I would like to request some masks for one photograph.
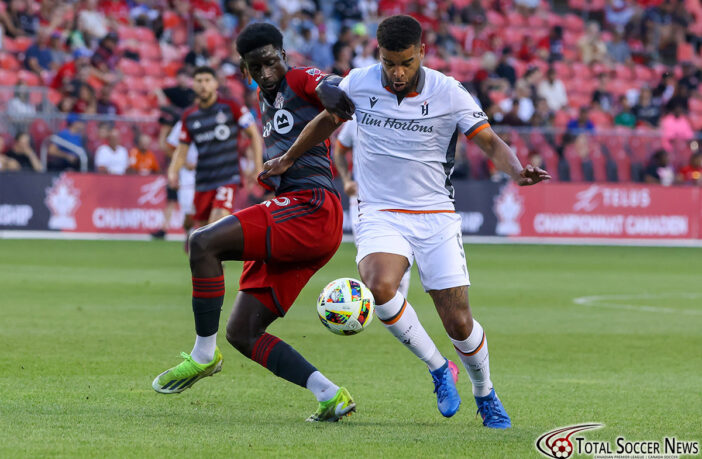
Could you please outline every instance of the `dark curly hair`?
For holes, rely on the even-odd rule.
[[[278,50],[282,50],[283,44],[283,37],[280,31],[273,25],[266,23],[254,23],[247,26],[239,35],[236,40],[237,52],[243,57],[246,53],[269,44]]]
[[[387,18],[380,23],[377,30],[377,39],[379,46],[392,52],[402,51],[409,48],[414,45],[421,45],[422,29],[420,23],[415,19],[410,16],[404,15],[395,15]]]

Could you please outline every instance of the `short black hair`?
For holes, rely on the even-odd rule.
[[[421,45],[422,29],[420,23],[415,19],[410,16],[404,15],[395,15],[387,18],[380,23],[377,30],[377,39],[379,46],[390,51],[402,51],[407,49],[414,45]]]
[[[242,57],[247,53],[251,51],[270,44],[278,50],[282,50],[283,46],[283,37],[280,31],[273,25],[266,23],[254,23],[247,26],[239,35],[236,40],[237,51]]]
[[[216,79],[217,77],[215,70],[211,67],[207,66],[200,66],[195,69],[195,70],[193,74],[193,78],[199,74],[209,74],[214,78]]]

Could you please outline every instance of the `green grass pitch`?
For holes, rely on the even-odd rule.
[[[194,339],[189,268],[181,244],[164,242],[0,241],[0,457],[444,457],[507,458],[540,457],[533,445],[539,435],[556,427],[588,422],[604,423],[607,427],[584,434],[589,439],[660,440],[668,434],[687,440],[702,440],[702,249],[663,248],[484,245],[466,245],[471,279],[471,305],[488,334],[493,381],[515,425],[508,431],[487,430],[476,417],[469,381],[463,368],[458,388],[464,400],[460,411],[451,420],[439,416],[428,370],[386,332],[377,318],[364,333],[349,338],[332,335],[318,321],[313,303],[328,280],[356,275],[353,244],[344,244],[331,262],[310,281],[286,318],[274,324],[270,331],[290,343],[337,384],[346,386],[355,398],[359,412],[337,424],[313,425],[302,421],[317,407],[311,394],[280,379],[237,353],[225,340],[223,331],[235,294],[241,263],[227,263],[225,275],[228,287],[218,341],[224,355],[223,373],[202,381],[180,395],[158,395],[149,386],[154,376],[179,361],[179,351],[190,351]],[[440,349],[451,358],[457,358],[415,270],[409,299]]]

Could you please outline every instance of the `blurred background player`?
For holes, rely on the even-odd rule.
[[[199,226],[216,221],[233,212],[236,191],[241,183],[237,138],[240,129],[251,139],[250,158],[257,166],[258,171],[261,167],[263,142],[253,117],[248,108],[232,100],[219,97],[217,93],[218,83],[214,69],[207,67],[200,67],[195,70],[193,81],[193,88],[197,96],[197,103],[183,113],[179,145],[174,152],[168,172],[168,181],[171,188],[177,189],[180,170],[186,162],[187,151],[191,142],[196,145],[198,153],[194,202],[195,213],[193,218],[195,225]]]
[[[348,211],[355,245],[358,221],[358,186],[353,177],[353,148],[357,133],[357,128],[356,119],[351,119],[344,124],[337,135],[333,157],[334,164],[342,181],[344,192],[349,197],[349,207]],[[403,276],[398,289],[403,296],[407,297],[409,290],[411,275],[411,267],[409,267]],[[351,160],[350,167],[348,160]]]
[[[284,316],[312,275],[327,263],[337,250],[342,238],[343,211],[332,181],[328,138],[312,146],[291,164],[288,173],[261,184],[276,194],[275,198],[253,206],[194,231],[190,239],[190,262],[193,284],[192,302],[197,336],[191,354],[182,353],[184,361],[159,375],[151,385],[159,393],[181,392],[202,378],[220,371],[223,356],[215,344],[225,290],[222,264],[223,260],[245,260],[239,285],[239,290],[227,327],[227,340],[240,352],[281,378],[310,390],[319,402],[318,410],[307,419],[312,422],[337,420],[355,410],[355,403],[346,389],[340,388],[328,379],[287,343],[265,331],[277,319]],[[280,31],[270,24],[256,23],[246,27],[237,38],[237,48],[242,58],[242,68],[260,87],[259,98],[266,145],[265,159],[279,157],[293,143],[306,124],[324,109],[315,91],[318,83],[327,76],[317,69],[288,69]],[[198,143],[198,175],[204,154]],[[190,122],[187,113],[183,124]]]
[[[167,202],[164,211],[163,228],[151,235],[156,238],[164,238],[168,230],[172,214],[175,208],[177,202],[184,216],[183,225],[183,229],[186,235],[186,240],[185,247],[187,252],[187,241],[192,230],[194,223],[193,219],[195,212],[194,202],[195,184],[195,170],[198,152],[195,143],[191,142],[187,150],[185,163],[179,171],[178,186],[176,190],[167,185]],[[178,120],[166,138],[166,142],[167,154],[171,155],[179,145],[182,128],[182,121]]]
[[[422,285],[430,295],[448,334],[471,379],[475,400],[484,425],[491,428],[510,428],[512,422],[495,392],[490,376],[487,342],[481,325],[473,319],[468,299],[469,280],[461,234],[461,218],[454,209],[454,191],[450,178],[453,169],[456,143],[459,133],[474,141],[499,169],[507,173],[518,185],[531,185],[550,178],[547,172],[529,165],[524,169],[515,155],[490,127],[485,114],[464,87],[454,79],[420,65],[425,55],[421,25],[411,16],[393,16],[381,21],[377,31],[381,63],[351,71],[336,89],[347,94],[355,106],[358,136],[355,143],[355,177],[358,182],[360,214],[357,236],[359,273],[373,293],[378,317],[392,334],[427,365],[434,381],[439,411],[448,418],[459,410],[460,401],[450,363],[439,351],[422,326],[413,308],[398,290],[400,279],[416,257]],[[264,164],[264,177],[285,173],[291,161],[335,130],[335,116],[327,110],[311,121],[284,155]]]

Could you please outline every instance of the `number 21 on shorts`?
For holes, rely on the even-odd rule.
[[[234,191],[231,187],[221,186],[223,187],[218,187],[216,192],[215,201],[221,202],[223,203],[223,207],[233,209]]]

